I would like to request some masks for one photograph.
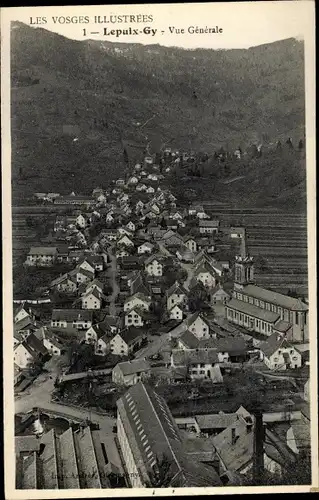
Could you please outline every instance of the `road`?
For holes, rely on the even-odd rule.
[[[169,333],[165,333],[160,336],[136,353],[135,358],[140,358],[149,357],[157,353],[169,342],[171,338],[178,338],[186,330],[186,326],[184,322],[183,322],[170,332]]]
[[[110,260],[109,275],[110,281],[112,288],[112,294],[110,297],[109,313],[112,317],[117,315],[116,306],[116,299],[120,291],[120,289],[116,280],[117,274],[117,263],[116,256],[112,253],[113,247],[109,247],[108,252],[108,253]]]
[[[33,385],[28,389],[15,398],[15,413],[27,413],[35,407],[39,407],[44,410],[62,413],[67,417],[84,420],[88,418],[92,421],[98,423],[102,431],[108,434],[112,434],[113,428],[117,419],[102,415],[96,412],[86,408],[76,408],[54,402],[51,401],[51,395],[54,389],[54,381],[55,377],[45,372],[44,374],[40,375]]]
[[[186,264],[179,261],[179,265],[187,272],[187,278],[183,284],[183,287],[187,290],[191,289],[190,288],[190,284],[193,278],[194,274],[194,265],[192,264]],[[159,249],[162,254],[168,257],[176,257],[166,249],[164,245],[158,243]]]

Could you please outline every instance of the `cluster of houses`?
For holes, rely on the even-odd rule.
[[[61,355],[67,334],[92,345],[97,356],[115,355],[131,358],[130,364],[125,365],[131,374],[134,364],[132,358],[137,360],[137,368],[147,352],[146,342],[156,345],[153,336],[164,333],[170,340],[177,336],[177,344],[165,361],[166,368],[175,373],[185,373],[193,379],[207,378],[217,382],[222,380],[223,367],[232,362],[241,363],[248,359],[247,333],[254,337],[254,347],[260,350],[260,359],[271,369],[299,368],[303,363],[302,355],[294,343],[308,340],[307,325],[308,306],[300,300],[263,289],[254,284],[253,259],[247,252],[245,229],[233,228],[229,237],[240,239],[241,249],[233,264],[223,257],[218,247],[218,237],[221,231],[220,220],[213,220],[200,204],[192,204],[188,207],[179,207],[176,198],[162,183],[166,169],[160,169],[152,157],[145,157],[143,164],[136,164],[131,177],[117,179],[112,188],[107,190],[96,188],[90,196],[52,196],[53,203],[76,206],[72,215],[57,215],[53,230],[59,244],[43,247],[31,247],[26,261],[26,265],[44,267],[69,263],[71,270],[59,276],[50,283],[48,293],[55,291],[72,301],[71,308],[53,308],[50,321],[39,325],[23,307],[14,322],[15,365],[23,370],[35,354],[27,353],[28,345],[35,337],[51,355]],[[197,293],[204,296],[205,310],[195,310],[191,300]],[[223,317],[209,318],[217,306]],[[113,289],[111,294],[104,293],[106,282]],[[90,237],[89,228],[99,228]],[[235,333],[228,333],[231,324]],[[135,373],[143,373],[139,367]]]

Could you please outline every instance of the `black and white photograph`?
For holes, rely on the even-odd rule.
[[[59,498],[54,490],[63,490],[60,498],[105,496],[151,496],[164,487],[168,495],[194,494],[260,491],[309,491],[318,487],[316,271],[314,81],[314,3],[310,1],[255,2],[2,8],[2,106],[4,230],[3,234],[4,304],[4,356],[7,495],[12,499]]]

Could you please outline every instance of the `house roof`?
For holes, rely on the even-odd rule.
[[[29,316],[22,318],[22,319],[14,324],[14,331],[17,332],[29,326],[33,326],[34,324],[33,320],[29,317],[31,316]]]
[[[190,349],[195,349],[198,347],[199,341],[197,337],[191,332],[188,330],[186,330],[181,336],[178,340],[182,342],[185,346],[186,347]]]
[[[101,293],[96,289],[98,288],[93,288],[95,289],[86,292],[82,297],[82,299],[83,299],[92,295],[95,298],[99,300],[103,300],[101,299],[105,296],[102,297]]]
[[[199,227],[219,227],[220,223],[220,221],[218,220],[199,220]]]
[[[161,261],[162,257],[155,254],[156,255],[152,255],[147,258],[146,258],[144,263],[146,266],[150,264],[154,261],[156,260],[160,265],[161,263]]]
[[[239,418],[238,413],[225,413],[221,412],[216,414],[200,415],[196,415],[195,418],[198,425],[201,430],[216,429],[223,429],[228,427],[235,423]]]
[[[54,321],[61,321],[65,320],[69,322],[72,321],[92,321],[93,317],[93,311],[81,309],[53,309],[51,319]]]
[[[174,294],[183,295],[187,295],[187,291],[185,289],[180,283],[176,282],[166,291],[167,298]]]
[[[218,363],[218,355],[216,350],[209,349],[211,350],[194,350],[190,351],[178,350],[173,350],[172,355],[173,365],[179,365],[186,366],[190,363],[191,364],[213,364]]]
[[[38,354],[44,355],[48,353],[47,349],[46,349],[41,341],[40,341],[32,332],[22,344],[30,353],[31,354],[35,356],[40,355]]]
[[[179,254],[182,258],[186,259],[190,259],[194,260],[195,256],[193,252],[186,247],[182,247],[177,250],[176,254]]]
[[[263,352],[269,359],[269,356],[273,355],[281,346],[285,347],[289,345],[285,339],[282,335],[278,335],[278,333],[272,333],[266,341],[262,343],[258,346],[262,353]]]
[[[226,352],[232,355],[239,355],[247,353],[247,348],[246,343],[244,339],[240,337],[236,338],[227,338],[215,339],[211,338],[207,339],[202,339],[198,341],[198,349],[215,349],[219,352]]]
[[[136,293],[130,297],[128,297],[125,301],[125,303],[129,302],[135,299],[136,298],[148,304],[152,303],[151,302],[151,297],[146,296],[143,294],[139,292]]]
[[[84,268],[80,268],[77,266],[74,270],[69,273],[72,275],[77,274],[79,273],[91,279],[94,278],[95,273],[93,272],[95,271],[91,271]]]
[[[40,255],[53,256],[57,254],[58,252],[56,247],[31,247],[29,253],[29,255]]]
[[[280,316],[279,314],[266,310],[245,302],[233,298],[227,303],[226,307],[247,315],[250,315],[256,318],[270,323],[274,323]]]
[[[127,362],[118,363],[114,369],[120,370],[124,376],[133,374],[135,373],[149,371],[151,368],[150,364],[144,359],[135,359],[137,360],[125,361]]]
[[[230,295],[223,287],[219,282],[215,287],[212,288],[210,293],[212,298],[214,295],[218,293],[222,293],[229,297],[230,297]]]
[[[213,443],[218,455],[225,467],[227,469],[231,471],[239,471],[252,461],[254,450],[254,434],[253,429],[249,432],[247,432],[247,424],[244,418],[240,418],[235,422],[233,423],[222,432],[213,438]],[[232,429],[234,429],[236,438],[236,442],[232,444]]]
[[[187,326],[191,326],[197,319],[199,317],[208,325],[207,321],[204,319],[199,311],[198,311],[194,313],[184,321]]]
[[[265,289],[255,285],[249,284],[244,287],[243,292],[244,293],[250,296],[282,307],[287,309],[299,311],[308,311],[308,306],[299,299],[284,295],[277,292]]]
[[[142,329],[133,327],[130,327],[118,333],[123,340],[127,345],[129,345],[133,343],[138,339],[142,337],[144,337],[145,333]]]
[[[205,261],[200,263],[196,268],[194,272],[194,276],[198,276],[201,273],[209,273],[213,276],[215,276],[215,272],[211,265],[205,259]]]

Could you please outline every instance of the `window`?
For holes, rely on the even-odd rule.
[[[292,348],[290,351],[290,354],[294,354],[294,350]]]
[[[257,299],[255,299],[255,305],[258,306],[259,306],[259,300]]]

